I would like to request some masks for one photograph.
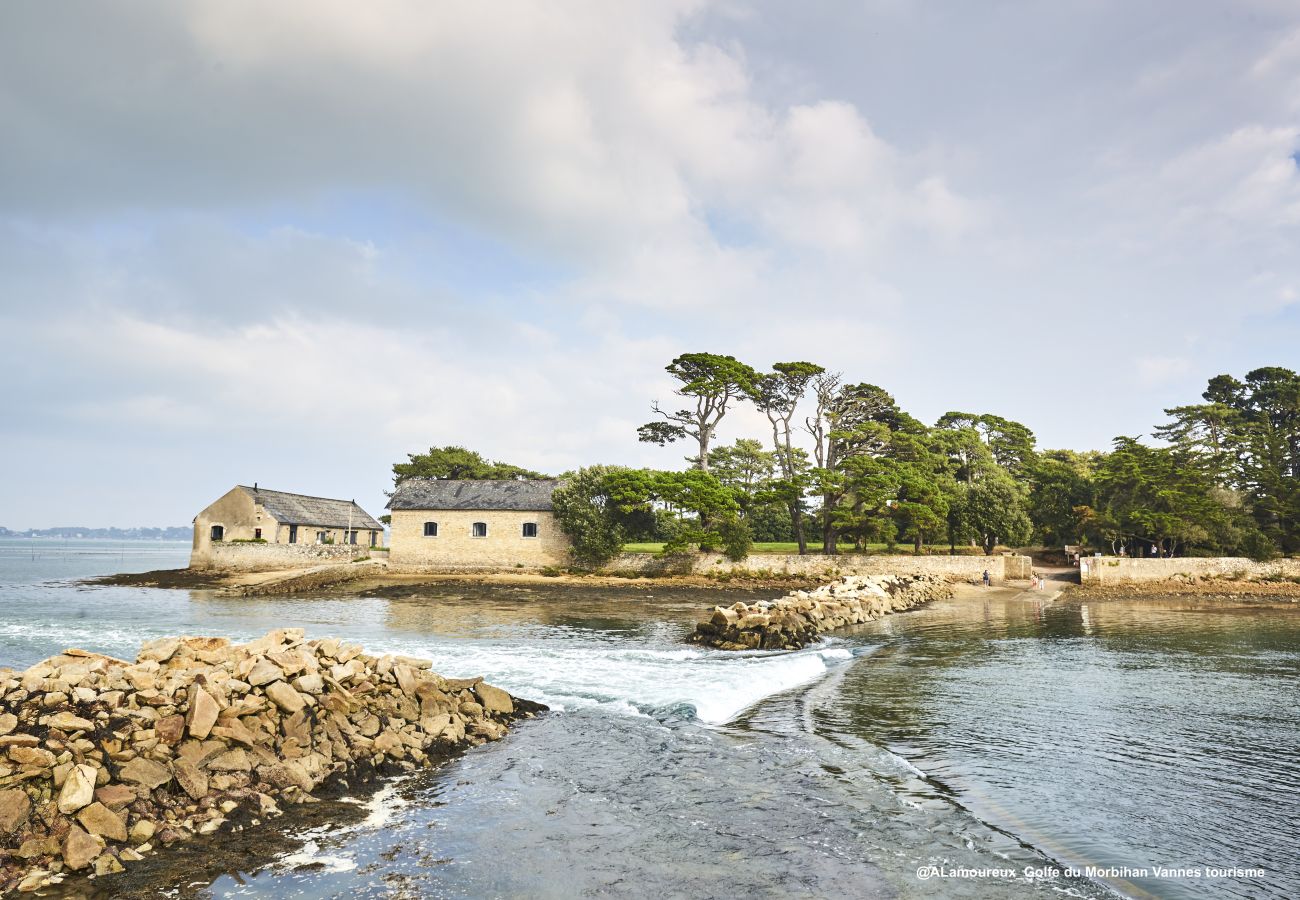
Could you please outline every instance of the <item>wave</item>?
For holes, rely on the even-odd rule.
[[[842,648],[812,649],[790,653],[736,653],[685,648],[663,649],[600,645],[528,646],[460,643],[382,648],[434,660],[435,670],[452,677],[482,676],[515,694],[542,701],[556,708],[597,708],[614,713],[654,717],[663,721],[688,715],[706,724],[723,724],[768,697],[818,679],[852,658],[852,653]]]

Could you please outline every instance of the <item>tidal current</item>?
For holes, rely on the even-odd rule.
[[[388,783],[333,824],[302,824],[233,862],[226,856],[133,874],[140,893],[186,897],[922,897],[1076,896],[1293,898],[1300,895],[1296,823],[1300,821],[1300,610],[1297,605],[1178,600],[1039,601],[1032,594],[947,601],[871,623],[798,653],[737,654],[686,647],[680,640],[706,606],[778,593],[550,584],[500,586],[461,582],[287,598],[238,599],[200,591],[88,586],[74,580],[89,575],[183,566],[188,548],[181,545],[0,541],[0,665],[21,668],[71,645],[131,658],[144,640],[182,633],[248,639],[286,625],[361,642],[369,651],[425,656],[446,676],[478,675],[554,710],[439,769]]]

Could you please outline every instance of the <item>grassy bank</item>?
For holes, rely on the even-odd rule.
[[[910,546],[898,545],[892,548],[883,543],[867,544],[862,551],[858,551],[852,544],[842,543],[837,546],[840,554],[847,555],[860,552],[866,554],[884,554],[906,556],[915,555]],[[799,549],[797,542],[755,542],[751,548],[751,554],[797,554]],[[639,552],[660,553],[665,545],[663,542],[640,542],[626,544],[623,548],[625,552]],[[950,551],[946,546],[928,546],[922,550],[922,555],[949,555]],[[962,555],[983,555],[981,548],[965,547],[958,547],[956,553]],[[808,554],[821,554],[821,544],[810,541],[808,547]]]

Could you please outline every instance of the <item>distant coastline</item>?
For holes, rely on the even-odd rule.
[[[117,528],[59,527],[43,529],[27,529],[23,531],[16,531],[0,526],[0,538],[24,539],[99,540],[181,541],[192,541],[192,526],[186,526]]]

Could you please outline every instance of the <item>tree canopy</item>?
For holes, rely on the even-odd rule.
[[[573,538],[575,564],[600,566],[630,541],[663,541],[667,552],[717,548],[733,556],[745,554],[753,540],[796,542],[805,553],[807,528],[819,531],[822,553],[836,553],[846,540],[856,548],[907,541],[918,554],[937,543],[991,554],[999,546],[1079,544],[1138,555],[1246,555],[1257,558],[1300,551],[1300,375],[1281,367],[1259,367],[1240,378],[1223,374],[1210,379],[1200,402],[1168,408],[1150,443],[1134,436],[1118,436],[1107,451],[1040,449],[1030,427],[991,412],[949,411],[930,428],[904,410],[886,389],[806,361],[778,362],[763,372],[730,356],[689,352],[667,365],[684,408],[670,412],[651,404],[661,419],[638,428],[640,440],[662,444],[692,437],[697,451],[683,472],[596,465],[568,475],[554,502],[563,528]],[[406,477],[527,479],[544,476],[455,445],[415,454],[392,468],[397,482]],[[750,402],[768,425],[719,445],[716,431],[727,413]]]
[[[543,474],[502,462],[490,461],[477,452],[463,447],[450,445],[443,447],[431,447],[426,453],[408,454],[408,462],[393,464],[393,471],[395,484],[409,477],[424,477],[442,480],[525,480],[546,478]]]
[[[679,382],[673,393],[694,405],[674,411],[665,411],[657,401],[652,402],[651,410],[663,419],[639,426],[638,435],[641,441],[663,445],[690,437],[696,439],[698,450],[697,455],[687,461],[706,472],[709,465],[709,449],[718,425],[734,401],[754,398],[758,390],[759,375],[754,369],[730,356],[705,353],[688,353],[675,358],[665,369]]]

